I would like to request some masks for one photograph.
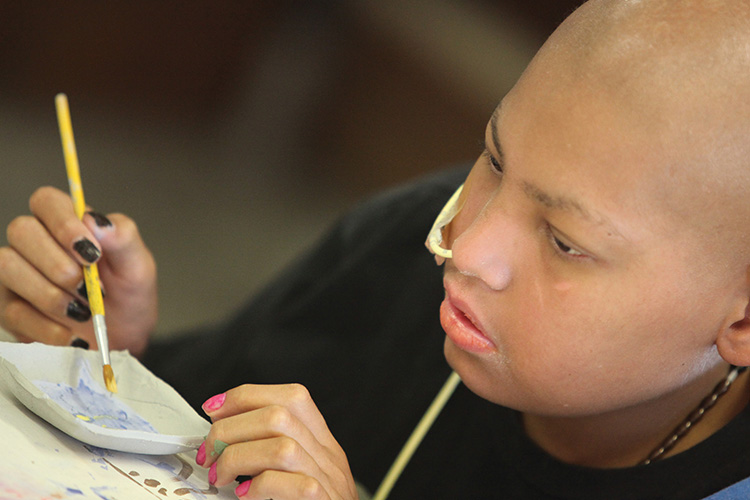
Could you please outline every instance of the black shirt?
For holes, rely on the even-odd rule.
[[[450,373],[442,352],[444,337],[439,321],[438,309],[443,298],[442,273],[423,243],[436,215],[467,173],[466,168],[444,172],[379,196],[348,214],[312,249],[251,300],[233,319],[218,328],[151,344],[143,363],[173,386],[200,412],[200,404],[211,396],[241,384],[299,382],[307,386],[335,436],[346,452],[355,478],[373,492],[417,422]],[[699,499],[750,475],[750,411],[746,410],[714,436],[685,452],[652,465],[610,470],[601,470],[567,465],[552,458],[525,437],[517,412],[487,402],[460,385],[392,491],[390,499]]]

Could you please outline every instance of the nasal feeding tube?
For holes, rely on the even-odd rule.
[[[444,248],[440,245],[443,243],[443,230],[448,226],[463,207],[463,202],[459,207],[459,201],[464,185],[462,184],[453,194],[438,215],[427,237],[425,244],[429,251],[435,255],[435,259],[438,265],[442,265],[445,259],[452,259],[452,250]]]

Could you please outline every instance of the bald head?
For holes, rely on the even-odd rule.
[[[672,112],[695,110],[708,106],[731,109],[748,102],[750,69],[750,1],[734,0],[591,0],[580,7],[553,35],[540,53],[540,60],[553,56],[569,67],[570,77],[589,84],[600,82],[613,95],[652,104],[641,112],[673,106]]]
[[[617,107],[619,118],[633,130],[639,130],[652,149],[661,156],[653,166],[656,174],[651,184],[662,190],[664,209],[694,222],[694,228],[709,233],[736,227],[732,240],[737,244],[731,251],[741,251],[750,259],[750,0],[591,0],[574,12],[550,38],[530,66],[524,77],[546,82],[542,93],[549,99],[567,100],[570,89],[589,94],[591,99]]]

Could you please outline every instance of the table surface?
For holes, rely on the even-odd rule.
[[[0,459],[0,500],[20,499],[125,500],[152,499],[235,499],[234,490],[236,483],[218,489],[208,484],[207,470],[195,465],[195,451],[166,456],[142,455],[106,450],[88,445],[66,435],[24,407],[4,385],[0,383],[0,441],[4,444],[5,456]]]

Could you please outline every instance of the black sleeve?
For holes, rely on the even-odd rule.
[[[375,488],[409,433],[450,372],[442,353],[443,336],[438,311],[443,296],[442,273],[423,243],[437,213],[466,175],[465,168],[436,175],[377,197],[346,216],[312,249],[251,300],[236,317],[215,331],[201,332],[150,345],[143,363],[175,388],[196,408],[208,397],[243,383],[274,383],[299,382],[307,386],[332,431],[347,453],[355,476],[369,488]]]

